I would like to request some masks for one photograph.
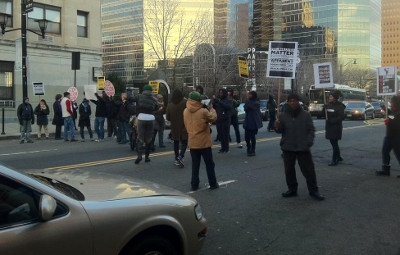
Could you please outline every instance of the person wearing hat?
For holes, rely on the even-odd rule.
[[[135,159],[135,164],[139,164],[142,159],[143,149],[145,152],[145,163],[150,162],[149,156],[151,143],[152,142],[155,118],[154,114],[159,108],[158,103],[156,98],[152,92],[153,88],[149,85],[144,85],[142,93],[134,97],[132,101],[137,103],[135,104],[137,105],[136,109],[138,116],[138,125],[137,129],[139,142],[138,140],[137,153],[138,155],[136,161]]]
[[[325,132],[326,139],[329,139],[333,149],[332,161],[327,165],[332,166],[336,166],[339,162],[343,160],[341,156],[339,147],[338,142],[342,137],[342,132],[343,128],[342,123],[345,117],[344,111],[346,106],[338,100],[340,96],[340,91],[334,91],[329,94],[329,100],[328,105],[327,103],[325,107],[326,115],[326,127],[325,125],[326,134]]]
[[[201,103],[202,99],[200,93],[194,91],[189,94],[189,98],[186,105],[186,109],[184,111],[184,122],[189,138],[189,145],[192,162],[191,190],[194,191],[199,188],[199,170],[202,156],[205,163],[209,184],[211,190],[216,189],[219,187],[215,174],[215,166],[212,155],[212,148],[211,150],[212,143],[211,130],[209,124],[213,122],[217,119],[217,115],[211,103],[208,107]]]
[[[31,125],[35,124],[34,123],[34,114],[32,106],[29,102],[29,98],[25,96],[23,103],[19,105],[18,109],[17,110],[17,114],[20,125],[20,130],[21,134],[20,143],[23,144],[26,138],[28,144],[29,143],[33,143],[33,142],[30,138],[30,134],[32,131]]]

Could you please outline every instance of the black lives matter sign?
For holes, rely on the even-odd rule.
[[[295,74],[297,58],[297,54],[298,42],[289,42],[271,41],[269,45],[269,50],[267,72],[267,77],[274,78],[288,78],[295,79]]]

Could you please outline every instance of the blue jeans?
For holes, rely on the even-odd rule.
[[[95,120],[95,131],[98,137],[98,139],[104,139],[104,129],[105,117],[96,117]]]
[[[70,131],[71,140],[75,139],[74,130],[75,132],[74,122],[72,117],[71,116],[69,117],[64,118],[64,140],[68,140],[68,131]]]
[[[129,127],[129,123],[125,121],[118,121],[119,128],[119,132],[120,142],[125,143],[127,143],[129,138],[129,131],[130,133]]]

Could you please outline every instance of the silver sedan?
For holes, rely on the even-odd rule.
[[[73,254],[92,255],[132,254],[139,255],[152,254],[163,255],[198,254],[202,246],[207,231],[206,222],[199,205],[194,199],[177,191],[152,183],[126,179],[92,178],[88,175],[75,175],[60,172],[53,174],[47,173],[28,175],[22,174],[0,165],[0,255],[34,254],[43,255],[58,254],[69,255]]]

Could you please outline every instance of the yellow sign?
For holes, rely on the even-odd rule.
[[[97,80],[98,90],[104,90],[105,77],[103,76],[99,77],[97,77]]]
[[[152,86],[153,90],[152,89],[153,94],[158,94],[159,90],[159,82],[157,81],[149,81],[149,85]]]
[[[238,59],[239,72],[239,76],[243,78],[249,78],[249,74],[248,65],[246,58],[244,57],[239,56]]]

